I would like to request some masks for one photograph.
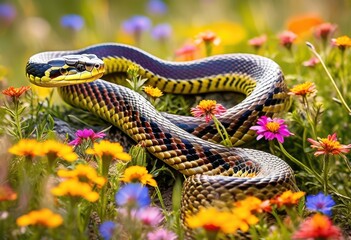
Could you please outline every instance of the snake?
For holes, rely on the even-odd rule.
[[[182,199],[182,217],[196,213],[202,207],[216,206],[221,209],[229,208],[234,201],[243,199],[247,196],[255,196],[261,199],[270,199],[287,190],[296,190],[294,174],[290,166],[280,158],[267,152],[239,146],[254,139],[256,133],[250,129],[261,116],[273,117],[285,110],[288,102],[287,89],[281,69],[273,60],[262,56],[245,53],[236,53],[217,55],[190,61],[179,62],[163,60],[136,47],[115,43],[102,43],[71,51],[48,51],[35,54],[29,58],[26,67],[26,75],[30,82],[41,87],[56,87],[64,101],[75,107],[88,111],[117,127],[137,143],[145,147],[150,154],[186,176],[183,186]],[[139,77],[147,79],[147,84],[159,88],[162,92],[176,94],[197,94],[211,92],[239,92],[246,96],[244,100],[228,109],[218,119],[226,129],[233,147],[222,146],[220,137],[213,121],[207,122],[199,118],[161,113],[143,96],[127,87],[105,80],[112,76],[126,76],[129,66],[137,66]]]

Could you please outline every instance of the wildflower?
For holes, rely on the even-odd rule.
[[[56,196],[63,196],[78,197],[82,197],[90,202],[94,202],[98,200],[99,199],[99,195],[98,193],[93,191],[91,186],[87,183],[78,181],[77,179],[69,179],[62,182],[57,186],[55,188],[51,189],[51,193]]]
[[[248,44],[253,47],[257,50],[261,48],[264,43],[266,43],[267,39],[267,37],[265,34],[257,37],[255,37],[253,38],[248,41]]]
[[[6,3],[1,3],[0,6],[0,21],[1,25],[3,23],[7,25],[8,25],[14,21],[16,17],[17,13],[16,9],[12,4]]]
[[[323,19],[318,15],[309,13],[308,14],[304,14],[291,17],[287,22],[287,29],[299,35],[306,34],[304,33],[309,33],[312,28],[322,23]]]
[[[151,21],[148,17],[140,15],[136,15],[132,17],[123,22],[122,27],[125,32],[131,35],[133,35],[139,37],[141,33],[150,29],[151,27]]]
[[[307,82],[300,84],[296,85],[292,88],[288,94],[291,95],[305,96],[309,94],[315,93],[316,89],[315,88],[315,84],[311,82],[307,81]]]
[[[327,23],[323,23],[315,27],[314,32],[315,37],[319,39],[327,40],[333,34],[337,28],[337,25],[335,24]]]
[[[168,8],[165,2],[161,0],[149,0],[147,4],[147,11],[152,15],[163,15],[167,12]]]
[[[342,145],[338,140],[337,142],[337,136],[335,132],[334,134],[330,135],[329,134],[327,138],[317,138],[317,141],[310,138],[306,139],[312,144],[311,147],[316,149],[317,151],[313,155],[317,156],[325,154],[338,155],[343,155],[341,154],[350,152],[351,144],[346,145]]]
[[[185,44],[181,47],[182,48],[177,49],[175,53],[176,57],[180,59],[185,61],[189,61],[194,60],[197,56],[197,54],[199,50],[196,45],[189,43]]]
[[[163,228],[160,228],[156,230],[147,234],[147,240],[176,240],[177,238],[176,234],[173,232]]]
[[[317,211],[329,216],[331,216],[331,210],[335,203],[334,201],[330,195],[325,195],[321,192],[316,195],[308,195],[306,198],[306,208],[312,211]]]
[[[208,44],[219,45],[220,41],[221,41],[219,37],[213,32],[208,30],[209,31],[202,32],[197,35],[195,41],[196,44],[200,44],[203,43]]]
[[[263,201],[253,196],[248,196],[243,200],[235,202],[235,207],[240,208],[240,209],[245,208],[254,213],[259,212],[257,213],[266,212],[271,212],[272,208],[270,204],[270,201],[268,200]]]
[[[125,185],[120,188],[115,197],[115,198],[117,205],[121,206],[128,205],[139,208],[148,206],[150,203],[150,199],[148,191],[148,188],[138,183],[131,183],[126,185]]]
[[[110,240],[114,236],[115,230],[117,226],[115,222],[111,221],[105,221],[100,225],[99,230],[100,236],[105,240]]]
[[[293,193],[291,190],[289,190],[282,193],[282,194],[271,200],[272,203],[278,205],[278,207],[296,205],[299,201],[305,194],[305,192],[301,192],[301,191]]]
[[[258,136],[257,135],[257,140],[259,140],[264,137],[265,139],[270,141],[271,140],[276,139],[281,143],[285,142],[284,141],[284,137],[289,137],[287,136],[293,135],[288,129],[286,124],[284,124],[284,120],[282,119],[275,118],[271,119],[270,117],[265,116],[261,116],[257,121],[258,125],[254,126],[251,127],[250,130],[255,130]]]
[[[208,123],[213,117],[214,116],[216,117],[221,115],[226,112],[226,109],[220,104],[216,104],[218,103],[214,100],[201,100],[199,104],[194,108],[191,108],[191,112],[193,115],[194,116],[198,118],[201,117],[205,117],[206,122]]]
[[[331,221],[327,216],[323,215],[317,213],[311,217],[302,222],[298,230],[293,234],[292,239],[331,239],[335,240],[338,239],[342,239],[342,237],[341,230],[337,227],[333,225]]]
[[[319,63],[320,61],[317,57],[313,57],[308,60],[303,62],[303,66],[308,67],[313,67]]]
[[[332,41],[333,45],[337,46],[340,50],[344,50],[349,47],[351,46],[351,38],[345,35],[346,36],[342,36],[335,39],[332,39]]]
[[[132,167],[128,167],[124,172],[123,176],[120,180],[124,182],[129,182],[127,183],[134,182],[139,182],[143,184],[149,184],[150,186],[157,187],[157,182],[154,180],[152,175],[148,173],[147,169],[145,167],[141,166],[130,166]]]
[[[154,98],[157,98],[162,96],[163,94],[161,90],[159,88],[150,86],[146,86],[145,88],[144,86],[144,91],[150,96]]]
[[[295,40],[296,40],[297,36],[294,32],[289,31],[285,31],[278,36],[280,41],[280,44],[285,47],[289,50],[290,50],[292,45]]]
[[[157,226],[161,223],[164,218],[159,208],[155,207],[145,207],[147,208],[142,208],[137,212],[136,217],[138,219],[145,225],[153,227]]]
[[[82,29],[84,25],[84,20],[80,15],[74,14],[69,14],[61,17],[61,25],[62,27],[76,31],[78,31]]]
[[[95,168],[91,167],[92,166],[82,164],[78,164],[74,170],[69,170],[61,169],[57,171],[57,175],[60,177],[65,178],[73,178],[77,179],[82,182],[86,182],[96,184],[99,186],[103,186],[106,182],[106,178],[98,176],[97,172],[96,172]]]
[[[60,226],[63,222],[63,218],[58,214],[53,213],[52,211],[46,208],[44,208],[44,209],[32,211],[29,213],[25,215],[23,215],[16,220],[17,225],[23,227],[23,226],[34,225],[39,225],[44,226],[50,228],[54,228]]]
[[[79,145],[85,140],[90,140],[93,142],[98,139],[101,139],[106,136],[106,134],[102,132],[95,133],[92,129],[85,129],[81,130],[77,130],[75,134],[76,135],[76,139],[72,140],[74,141],[69,142],[69,145],[73,145],[75,146]]]
[[[2,184],[4,185],[0,185],[0,202],[3,201],[12,201],[17,199],[17,193],[13,191],[13,189],[8,185]]]
[[[234,221],[234,229],[239,229],[243,232],[247,232],[249,229],[250,225],[254,225],[254,224],[258,223],[259,219],[254,215],[250,208],[247,208],[246,206],[244,207],[237,207],[232,210],[232,216],[236,216],[234,217],[238,220]]]
[[[166,23],[162,23],[164,24],[159,24],[157,25],[153,28],[151,33],[153,38],[160,41],[164,41],[170,38],[172,34],[172,29],[170,25]]]
[[[13,98],[18,98],[24,93],[30,89],[30,86],[23,86],[19,88],[10,87],[2,91],[2,94],[9,96]]]
[[[131,160],[131,156],[127,153],[123,152],[123,147],[118,143],[113,143],[106,140],[103,140],[98,143],[96,142],[94,143],[93,148],[88,148],[86,151],[87,154],[92,154],[100,157],[107,156],[118,159],[124,161],[129,161]]]
[[[48,140],[42,143],[42,150],[45,152],[49,159],[53,159],[60,158],[70,162],[72,162],[78,159],[78,155],[73,151],[72,147],[60,142],[53,140]]]
[[[37,141],[34,139],[21,139],[18,143],[14,145],[8,150],[9,152],[10,153],[19,156],[32,157],[30,158],[37,156],[44,156],[45,154],[45,152],[43,151],[41,143]]]
[[[226,234],[230,234],[234,233],[237,229],[235,226],[236,221],[233,219],[237,219],[229,212],[225,211],[221,211],[213,207],[208,208],[202,208],[194,215],[186,217],[186,223],[188,227],[194,229],[198,228],[202,228],[209,232],[222,232]]]

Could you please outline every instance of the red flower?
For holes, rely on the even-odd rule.
[[[331,239],[335,240],[338,239],[342,239],[341,230],[337,227],[333,225],[331,221],[327,216],[320,214],[316,214],[302,222],[298,231],[294,234],[292,238],[295,239]]]
[[[334,134],[330,135],[329,134],[327,138],[317,138],[317,141],[310,138],[306,139],[312,144],[311,146],[312,148],[316,148],[317,150],[314,154],[315,156],[324,155],[322,154],[342,155],[343,153],[347,153],[350,151],[351,145],[351,144],[346,145],[342,145],[338,140],[337,142],[337,136],[335,132]]]
[[[18,98],[19,97],[24,93],[30,89],[30,86],[23,86],[19,88],[10,87],[2,91],[2,94],[12,97]]]

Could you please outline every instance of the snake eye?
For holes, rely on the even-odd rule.
[[[85,65],[84,65],[80,63],[76,65],[76,69],[80,72],[82,72],[86,70]]]
[[[91,63],[86,63],[85,66],[86,70],[90,72],[91,72],[93,68],[93,64]]]
[[[60,68],[60,72],[62,75],[66,75],[68,71],[67,70],[66,68]]]

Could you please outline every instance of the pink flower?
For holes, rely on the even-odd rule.
[[[333,34],[337,28],[337,25],[335,24],[327,23],[323,23],[319,25],[314,29],[314,34],[316,38],[320,39],[324,39],[325,40]]]
[[[259,49],[267,40],[267,36],[265,35],[260,35],[262,36],[255,37],[249,40],[248,43],[249,45],[254,47],[255,49]]]
[[[257,140],[259,140],[264,137],[265,139],[270,141],[271,140],[276,139],[281,143],[285,142],[284,141],[284,137],[289,137],[287,136],[293,135],[288,129],[286,124],[283,123],[286,122],[282,119],[275,118],[271,119],[272,118],[266,116],[262,116],[258,119],[257,124],[259,125],[253,126],[249,129],[257,131]]]
[[[164,217],[161,212],[159,208],[155,207],[145,207],[147,208],[142,208],[137,212],[136,217],[145,225],[151,226],[154,227],[158,225],[163,221]]]
[[[308,67],[313,67],[320,62],[318,58],[317,57],[313,57],[308,60],[303,62],[303,66]]]
[[[102,139],[107,134],[100,132],[96,133],[91,129],[84,129],[82,130],[77,130],[75,134],[76,135],[76,139],[72,140],[74,141],[69,142],[69,145],[73,145],[76,146],[81,144],[83,140],[86,140],[91,139],[89,140],[94,141],[97,139]]]
[[[199,118],[204,116],[207,123],[214,117],[212,116],[219,116],[226,112],[226,108],[219,104],[214,100],[201,100],[199,104],[194,108],[191,108],[191,112],[193,116]]]
[[[188,43],[188,44],[183,45],[182,47],[176,50],[175,54],[177,58],[181,60],[188,61],[196,59],[197,54],[199,50],[197,46],[193,44]]]
[[[150,240],[176,240],[177,238],[176,234],[174,232],[167,230],[163,228],[161,228],[147,234],[147,239]]]
[[[337,136],[335,132],[334,134],[330,135],[329,134],[327,138],[317,138],[317,141],[313,139],[309,138],[307,140],[312,144],[311,147],[317,149],[317,151],[313,155],[317,156],[325,154],[338,155],[342,155],[343,153],[347,153],[349,152],[351,148],[351,144],[345,145],[343,145],[337,140]]]
[[[278,36],[280,41],[280,44],[290,50],[291,47],[294,41],[296,40],[297,36],[294,32],[289,31],[285,31]]]
[[[302,222],[298,231],[293,234],[292,239],[342,239],[342,237],[341,230],[337,227],[333,225],[331,221],[327,216],[320,214],[316,214]]]

